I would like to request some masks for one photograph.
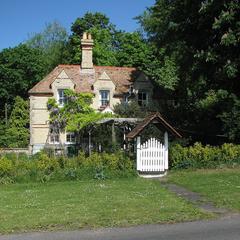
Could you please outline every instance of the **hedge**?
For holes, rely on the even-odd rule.
[[[47,153],[43,152],[36,154],[32,157],[22,154],[18,156],[14,154],[7,154],[0,156],[0,184],[19,182],[40,182],[72,180],[92,179],[118,178],[135,176],[136,174],[134,161],[124,154],[125,153],[120,151],[113,154],[105,153],[93,153],[90,157],[86,157],[82,152],[77,157],[67,158],[63,156],[57,157],[50,157]]]
[[[229,167],[233,167],[240,164],[240,145],[228,144],[224,144],[221,146],[210,146],[208,145],[204,146],[200,143],[196,143],[192,146],[188,147],[182,147],[181,145],[177,144],[171,147],[170,148],[170,166],[172,169],[203,168],[210,168]]]

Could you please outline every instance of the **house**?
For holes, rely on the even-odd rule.
[[[128,102],[130,98],[135,98],[140,105],[145,105],[152,101],[153,91],[153,86],[151,82],[145,74],[135,68],[125,67],[101,66],[94,66],[92,59],[92,51],[94,44],[91,34],[84,33],[81,40],[82,54],[82,62],[78,65],[59,65],[55,68],[43,79],[39,82],[29,91],[30,101],[30,152],[33,154],[39,151],[47,144],[59,144],[64,145],[73,144],[75,140],[73,133],[66,133],[52,134],[49,128],[49,113],[47,109],[47,103],[48,99],[54,97],[60,106],[64,105],[66,99],[64,93],[64,89],[71,89],[79,93],[90,92],[94,94],[92,107],[98,111],[111,112],[115,104],[123,102]]]

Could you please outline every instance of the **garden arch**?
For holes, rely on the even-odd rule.
[[[137,151],[137,172],[144,177],[158,177],[162,175],[165,175],[168,169],[168,137],[169,133],[176,137],[181,138],[181,134],[177,132],[175,128],[168,123],[161,115],[158,111],[149,115],[141,122],[130,132],[126,136],[128,140],[136,139]],[[150,138],[145,142],[141,144],[141,134],[146,127],[151,124],[154,124],[161,130],[164,132],[164,142],[162,143],[155,138]]]

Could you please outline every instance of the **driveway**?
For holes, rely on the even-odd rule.
[[[235,215],[224,216],[223,218],[212,221],[200,221],[184,223],[155,225],[148,225],[126,228],[111,228],[96,230],[91,230],[55,232],[43,232],[0,236],[0,240],[71,240],[108,240],[112,239],[117,240],[240,240],[240,215],[235,214]]]

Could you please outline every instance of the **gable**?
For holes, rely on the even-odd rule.
[[[75,85],[74,83],[66,73],[63,69],[60,74],[56,77],[54,81],[52,82],[51,87],[53,90],[53,92],[55,88],[61,89],[59,88],[66,89],[74,89]]]
[[[100,80],[112,80],[110,78],[105,71],[100,75],[101,76],[97,79]]]
[[[93,92],[94,83],[97,81],[103,82],[107,82],[111,85],[111,88],[114,88],[115,94],[121,95],[128,92],[130,86],[132,86],[135,81],[143,83],[146,80],[139,70],[135,68],[125,67],[98,66],[94,66],[92,73],[84,73],[79,65],[59,65],[45,77],[30,90],[29,89],[29,94],[39,94],[44,93],[53,94],[52,87],[53,81],[54,83],[57,78],[58,82],[62,80],[67,81],[71,80],[73,85],[76,92]],[[71,84],[68,81],[67,85]]]
[[[141,72],[137,79],[135,80],[133,85],[134,89],[138,91],[139,90],[147,90],[151,92],[153,90],[153,86],[150,80],[145,74]]]

